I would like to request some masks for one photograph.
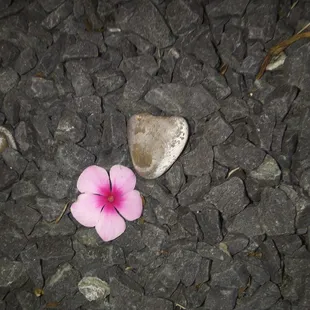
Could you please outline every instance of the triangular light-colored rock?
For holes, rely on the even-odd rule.
[[[184,148],[188,138],[188,125],[185,119],[181,117],[175,117],[155,116],[145,113],[132,116],[129,120],[127,127],[127,133],[130,152],[134,167],[139,175],[147,179],[154,179],[160,176],[167,171],[180,155]]]

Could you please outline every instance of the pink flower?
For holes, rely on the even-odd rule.
[[[124,219],[131,221],[138,219],[142,213],[142,200],[139,192],[134,190],[136,183],[136,176],[130,169],[124,166],[118,165],[113,166],[110,170],[110,177],[105,169],[94,165],[85,169],[80,176],[77,183],[77,188],[82,194],[79,195],[78,199],[71,207],[71,212],[74,218],[82,225],[88,227],[95,227],[98,234],[105,241],[109,241],[114,239],[121,235],[125,230],[126,226]]]

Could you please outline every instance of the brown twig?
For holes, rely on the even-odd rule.
[[[273,57],[278,55],[282,52],[288,47],[295,42],[303,38],[310,38],[310,32],[301,32],[303,33],[298,33],[287,39],[281,42],[270,49],[265,57],[263,62],[258,73],[255,80],[259,80],[263,75],[266,69],[272,58]]]

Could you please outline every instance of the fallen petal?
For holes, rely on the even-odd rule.
[[[81,194],[76,202],[72,204],[71,208],[71,212],[73,216],[78,222],[84,226],[89,227],[95,227],[98,222],[102,207],[103,207],[103,202],[102,197],[98,195],[88,194]]]
[[[113,190],[116,189],[120,191],[123,194],[127,193],[133,190],[134,190],[136,183],[136,177],[132,170],[124,166],[120,165],[116,165],[111,168],[110,172],[110,176],[111,184]]]
[[[77,185],[78,190],[82,193],[101,194],[110,190],[110,184],[109,177],[107,172],[104,168],[97,166],[93,165],[85,169],[80,176],[78,180]]]
[[[138,219],[142,214],[143,208],[142,199],[139,192],[135,190],[129,192],[122,196],[122,199],[119,204],[115,206],[117,210],[126,220],[131,221]]]
[[[110,241],[118,237],[125,231],[126,227],[125,221],[124,220],[117,212],[114,208],[104,208],[101,213],[100,216],[99,220],[96,226],[96,230],[99,235],[102,239],[104,241]]]

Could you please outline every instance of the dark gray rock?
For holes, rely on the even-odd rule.
[[[85,133],[85,125],[84,123],[77,114],[72,111],[67,110],[63,111],[63,112],[58,124],[57,128],[54,134],[55,139],[62,141],[67,141],[69,140],[75,143],[79,142],[84,137]]]
[[[53,97],[57,94],[57,90],[55,88],[54,82],[40,77],[32,77],[29,82],[29,88],[27,89],[27,93],[30,97],[34,98],[43,99],[49,99]]]
[[[8,67],[9,68],[1,68],[0,71],[0,92],[4,94],[8,93],[12,88],[16,86],[19,80],[19,76],[18,75],[12,68]]]
[[[241,302],[237,305],[236,310],[255,309],[261,310],[266,309],[268,309],[276,303],[281,296],[278,286],[271,282],[268,282],[263,285],[251,296],[243,298]]]
[[[98,55],[98,48],[95,44],[88,41],[78,41],[75,43],[67,46],[62,56],[63,61],[66,61],[74,59],[79,59],[97,57]]]
[[[217,161],[222,165],[229,167],[236,168],[234,167],[239,167],[245,170],[251,171],[257,167],[262,163],[266,153],[262,150],[256,147],[248,141],[244,139],[240,138],[236,138],[231,142],[226,144],[222,144],[214,147],[214,153],[216,162]]]
[[[212,174],[211,172],[212,183],[213,185],[217,185],[221,184],[225,181],[228,174],[229,170],[228,168],[220,165],[216,162],[214,162],[213,169]]]
[[[0,60],[3,68],[4,67],[5,68],[13,64],[14,61],[18,56],[20,52],[18,48],[12,43],[8,41],[3,41],[3,39],[0,43]]]
[[[77,173],[81,173],[84,169],[94,163],[95,159],[95,156],[86,150],[76,145],[71,143],[67,143],[67,144],[59,146],[56,153],[55,157],[56,163],[60,170],[63,175],[71,177],[77,174]]]
[[[48,30],[50,30],[54,28],[69,16],[72,11],[73,7],[73,4],[71,0],[70,1],[66,1],[52,12],[42,21],[41,25]]]
[[[250,205],[245,208],[245,209],[235,216],[232,223],[228,226],[228,231],[234,233],[240,233],[250,237],[261,235],[265,232],[261,226],[258,216],[258,208],[254,206]]]
[[[177,220],[177,214],[174,210],[170,208],[166,205],[158,204],[157,203],[155,207],[154,205],[154,213],[157,219],[159,224],[162,225],[166,224],[171,226],[172,225],[176,224]]]
[[[153,252],[157,252],[161,250],[165,241],[168,236],[167,232],[162,228],[158,226],[152,224],[144,223],[143,226],[144,229],[142,233],[142,240],[147,247]]]
[[[249,277],[248,271],[243,263],[238,261],[228,264],[222,262],[218,264],[213,264],[211,270],[211,286],[217,286],[229,288],[235,288],[239,289],[241,287],[245,287],[248,281]]]
[[[124,85],[125,81],[125,79],[121,71],[116,71],[112,69],[109,70],[109,69],[102,72],[98,72],[93,75],[94,84],[96,91],[99,95],[103,96],[108,93],[116,90],[120,88]]]
[[[250,3],[246,11],[246,26],[248,33],[248,40],[259,40],[265,42],[267,42],[273,38],[277,20],[278,2],[271,3],[267,0],[265,0],[258,3]]]
[[[99,247],[86,247],[77,241],[73,241],[73,246],[76,254],[73,260],[74,266],[80,271],[82,275],[89,275],[91,270],[100,277],[100,270],[104,270],[103,276],[104,275],[103,279],[105,280],[107,276],[106,272],[104,268],[106,267],[110,267],[114,265],[120,265],[125,264],[125,260],[123,250],[119,247],[115,245],[103,244]]]
[[[24,181],[22,180],[17,183],[14,184],[12,188],[12,198],[15,200],[20,200],[34,197],[38,192],[38,190],[34,183],[31,181]]]
[[[238,177],[233,177],[224,183],[212,188],[206,197],[205,196],[206,201],[214,205],[217,209],[223,213],[224,218],[228,218],[239,213],[241,211],[249,204],[249,200],[246,195],[244,185],[241,179],[237,178]]]
[[[153,3],[145,0],[133,1],[129,6],[121,6],[117,16],[116,20],[120,27],[123,31],[129,31],[133,32],[146,39],[159,48],[163,48],[171,45],[174,43],[174,39],[163,17]]]
[[[180,163],[176,162],[165,174],[166,187],[168,188],[173,195],[177,195],[179,192],[181,188],[185,183],[185,177],[183,167]]]
[[[202,176],[193,178],[192,180],[188,182],[182,187],[180,192],[177,197],[180,204],[180,205],[185,206],[189,205],[195,202],[200,199],[202,199],[205,194],[210,190],[210,184],[211,180],[210,176],[207,174]]]
[[[129,80],[132,75],[138,71],[141,71],[153,76],[157,73],[158,69],[158,65],[155,60],[153,56],[149,55],[142,55],[140,56],[132,57],[124,59],[122,61],[119,67],[119,68],[124,74],[127,80]]]
[[[17,299],[21,307],[26,310],[26,309],[37,308],[39,307],[39,301],[34,294],[26,291],[18,291],[16,295],[16,299]]]
[[[60,60],[61,44],[60,44],[61,39],[59,39],[59,40],[48,48],[40,58],[38,64],[36,68],[37,71],[42,73],[44,77],[45,76],[49,76],[56,68]]]
[[[215,50],[213,43],[213,37],[211,32],[208,26],[204,25],[198,27],[193,31],[185,35],[180,37],[176,42],[175,47],[186,53],[194,55],[197,59],[201,61],[206,65],[213,67],[213,68],[217,66],[219,62],[219,58]]]
[[[94,114],[98,114],[102,112],[101,101],[100,97],[96,96],[84,96],[82,97],[74,98],[74,102],[77,108],[77,112],[80,113],[85,114],[83,115],[89,116]]]
[[[222,34],[221,39],[221,43],[219,46],[219,50],[223,63],[227,64],[231,68],[235,70],[239,71],[242,62],[246,53],[246,45],[244,39],[243,31],[239,27],[235,27],[231,25],[229,27],[225,27],[225,31]]]
[[[171,264],[184,285],[188,287],[189,286],[193,284],[198,274],[200,268],[201,260],[201,256],[194,252],[180,249],[172,253],[168,258],[168,264]]]
[[[39,238],[46,235],[47,236],[65,236],[72,235],[74,234],[76,230],[76,226],[75,225],[70,219],[67,215],[64,215],[59,222],[55,226],[55,222],[47,222],[43,220],[38,223],[31,234],[31,238]]]
[[[27,244],[27,240],[23,233],[21,229],[17,228],[15,224],[11,221],[10,222],[9,218],[3,215],[0,215],[0,232],[2,237],[1,238],[1,246],[0,253],[2,253],[8,257],[12,259],[15,259],[24,248]]]
[[[206,203],[202,203],[201,205],[200,211],[196,209],[195,214],[196,212],[196,218],[203,234],[203,240],[211,245],[214,245],[219,243],[222,239],[221,223],[219,211],[215,209],[208,208],[208,206]],[[191,205],[190,208],[195,205]]]
[[[279,252],[283,255],[291,255],[300,248],[301,248],[302,244],[300,237],[297,235],[282,235],[280,236],[274,236],[273,239]]]
[[[249,243],[249,239],[243,235],[241,234],[232,234],[228,233],[225,237],[222,243],[223,245],[224,243],[227,247],[227,249],[231,255],[234,255],[240,252],[245,249],[248,245]]]
[[[137,101],[143,97],[145,95],[149,88],[152,80],[151,76],[146,72],[142,70],[138,70],[133,73],[130,77],[125,86],[123,95],[124,99],[129,100]]]
[[[155,296],[165,298],[169,298],[172,293],[174,292],[178,285],[180,281],[180,278],[173,267],[169,264],[166,264],[162,266],[152,274],[150,274],[149,279],[146,285],[145,289],[147,294],[151,294]]]
[[[46,278],[53,275],[60,264],[67,262],[74,256],[74,252],[72,248],[72,243],[70,239],[71,238],[44,236],[38,240],[38,257],[41,261],[44,278]]]
[[[256,145],[263,149],[267,151],[269,151],[271,146],[272,140],[272,136],[274,128],[276,124],[275,119],[273,112],[269,113],[264,112],[259,115],[253,115],[249,121],[250,124],[253,123],[253,133],[252,131],[250,138],[252,135],[253,141],[257,140]]]
[[[38,256],[38,250],[36,245],[34,244],[30,244],[22,251],[20,255],[23,265],[26,269],[27,273],[34,284],[36,288],[42,288],[44,282],[42,274],[42,270],[41,266],[40,259]]]
[[[177,62],[173,74],[173,81],[174,83],[181,82],[183,81],[186,85],[191,86],[192,86],[199,83],[203,81],[204,77],[202,70],[202,65],[195,57],[188,55],[183,55],[185,56],[180,57]]]
[[[238,290],[234,288],[233,288],[211,287],[207,294],[206,293],[205,309],[212,310],[230,310],[234,309],[237,300],[238,294]]]
[[[119,112],[115,110],[110,109],[109,108],[104,115],[104,121],[102,141],[104,149],[108,150],[111,148],[116,148],[127,143],[126,136],[126,124],[125,117]]]
[[[12,289],[21,287],[27,280],[28,278],[27,274],[24,268],[22,263],[17,261],[13,261],[6,258],[0,258],[0,287],[1,291],[3,291],[7,289]]]
[[[51,0],[53,1],[45,0],[40,0],[38,1],[43,8],[46,12],[50,12],[54,10],[61,4],[65,1],[63,0]]]
[[[7,148],[2,154],[2,156],[7,166],[14,170],[20,175],[24,172],[28,163],[28,161],[17,151],[11,148]]]
[[[80,275],[78,271],[73,268],[69,263],[65,263],[59,266],[55,274],[51,275],[46,281],[44,288],[44,294],[45,298],[48,302],[52,302],[59,301],[65,297],[71,296],[76,292],[78,288],[77,286],[80,279]]]
[[[248,116],[250,111],[249,110],[247,103],[243,100],[236,97],[230,96],[224,100],[220,100],[220,111],[224,114],[226,121],[230,122],[244,118]]]
[[[205,242],[198,242],[197,245],[197,252],[203,257],[214,261],[215,262],[225,262],[227,263],[231,261],[231,256],[229,256],[226,252],[222,251],[219,246],[212,246]]]
[[[61,176],[56,172],[48,171],[44,171],[41,176],[41,178],[37,181],[37,185],[41,192],[47,196],[57,199],[62,199],[66,197],[70,188],[72,184],[72,180],[66,179]]]
[[[272,239],[269,238],[263,242],[260,246],[259,250],[258,250],[262,255],[262,260],[261,258],[262,265],[264,269],[270,276],[271,281],[274,283],[278,283],[278,284],[282,282],[282,270],[280,261],[280,257],[277,249]]]
[[[276,88],[266,97],[265,102],[264,109],[267,113],[271,115],[274,113],[275,116],[277,121],[278,122],[282,121],[287,114],[292,105],[293,102],[296,97],[298,92],[298,88],[296,86],[286,85],[281,85]]]
[[[205,78],[202,84],[215,98],[219,100],[227,98],[231,93],[231,90],[226,81],[225,78],[214,69],[208,66],[204,66],[203,70]]]
[[[223,142],[232,134],[233,130],[231,126],[222,118],[220,114],[216,113],[214,113],[210,119],[207,122],[205,126],[204,135],[209,142],[212,146],[220,144]]]
[[[175,35],[181,35],[193,29],[198,25],[202,23],[203,15],[203,10],[201,6],[197,3],[193,1],[173,0],[175,1],[170,2],[166,10],[167,17],[168,23]]]
[[[21,75],[25,74],[26,73],[35,67],[37,63],[37,58],[35,52],[32,48],[27,48],[21,52],[17,60],[16,60],[14,68],[15,68],[16,72],[17,72]]]
[[[210,173],[213,169],[213,151],[211,146],[206,138],[202,137],[203,138],[197,138],[198,142],[197,146],[193,148],[190,152],[186,153],[182,158],[182,162],[185,174],[188,175],[192,175],[199,176]]]
[[[300,181],[300,185],[303,189],[306,194],[310,197],[310,169],[308,169],[306,170],[302,173]]]
[[[17,226],[23,230],[25,235],[29,235],[33,229],[35,225],[39,220],[42,216],[36,211],[30,207],[22,205],[23,204],[14,204],[9,207],[4,209],[3,211]]]
[[[281,171],[277,163],[271,156],[267,154],[263,162],[259,167],[254,170],[250,172],[248,177],[246,180],[246,187],[250,198],[254,201],[259,201],[260,199],[261,192],[265,186],[273,187],[278,185],[280,181],[281,175]]]
[[[237,2],[237,3],[233,0],[223,0],[219,3],[211,2],[210,4],[206,5],[206,11],[209,17],[213,19],[217,18],[224,17],[231,15],[242,16],[249,2],[249,0],[242,0]]]
[[[187,301],[187,306],[190,307],[192,308],[190,309],[196,308],[202,305],[205,300],[206,293],[208,292],[210,288],[209,287],[205,282],[197,287],[196,286],[192,286],[185,289],[184,290],[184,294]]]
[[[191,235],[199,237],[201,236],[201,232],[200,230],[194,214],[192,212],[188,212],[178,219],[183,228],[188,231]]]
[[[286,79],[287,84],[296,86],[302,91],[308,91],[308,84],[310,80],[310,73],[308,69],[308,63],[310,63],[309,52],[310,44],[308,43],[294,49],[286,59],[285,63],[283,68]],[[292,71],[294,69],[295,73]]]
[[[145,99],[147,102],[153,105],[167,113],[171,114],[175,114],[187,117],[200,118],[207,116],[212,113],[219,109],[218,105],[215,99],[200,85],[192,87],[184,87],[183,85],[171,83],[172,84],[162,84],[157,87],[152,89],[146,94]]]
[[[164,310],[173,310],[173,302],[167,299],[158,298],[146,296],[144,297],[143,297],[141,302],[140,304],[140,308],[138,309],[144,310],[142,309],[155,310],[159,309]]]
[[[92,80],[89,74],[85,73],[86,74],[81,73],[72,77],[72,80],[71,80],[73,88],[74,88],[76,96],[88,96],[93,95],[95,91]]]
[[[135,250],[138,251],[144,248],[146,246],[145,245],[142,240],[141,236],[141,232],[134,227],[134,226],[129,223],[127,223],[126,230],[122,235],[115,240],[115,244],[122,248],[126,256],[130,253]]]
[[[80,227],[76,232],[75,237],[77,241],[85,246],[90,247],[95,247],[103,244],[103,241],[97,233],[95,229],[90,229],[86,227]],[[126,233],[127,229],[125,232]]]
[[[294,225],[294,221],[296,214],[295,208],[292,202],[288,197],[282,190],[266,187],[263,191],[261,197],[261,201],[258,207],[259,220],[262,228],[268,235],[274,235],[293,234],[295,231]]]

